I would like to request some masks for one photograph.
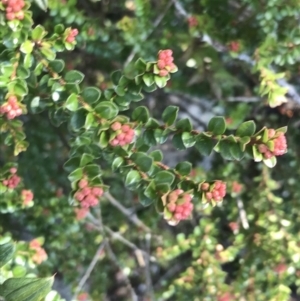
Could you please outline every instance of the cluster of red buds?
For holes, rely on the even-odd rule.
[[[47,254],[43,248],[42,248],[40,243],[36,238],[29,243],[30,250],[31,249],[35,251],[35,253],[32,258],[33,262],[40,264],[47,259]]]
[[[274,156],[279,156],[285,154],[287,150],[287,143],[286,138],[283,132],[277,132],[273,129],[268,129],[267,132],[267,140],[269,140],[265,143],[262,143],[258,145],[258,151],[262,154],[265,159],[269,159],[273,157]]]
[[[3,180],[2,184],[7,187],[11,189],[15,189],[18,185],[20,183],[21,179],[20,177],[16,175],[17,169],[14,167],[10,169],[10,175],[7,179]]]
[[[84,219],[87,215],[89,211],[89,208],[75,208],[76,219],[79,220]]]
[[[73,43],[75,41],[75,37],[77,36],[79,32],[78,33],[78,29],[74,28],[75,29],[71,29],[67,37],[66,38],[66,42],[71,43]]]
[[[10,21],[15,19],[22,20],[24,17],[24,12],[22,9],[24,8],[25,4],[24,0],[2,0],[2,3],[5,7],[6,5],[6,19]]]
[[[18,105],[18,100],[16,96],[9,96],[7,102],[0,106],[0,114],[6,114],[6,117],[9,119],[13,119],[16,117],[21,115],[22,114],[22,110],[19,104]]]
[[[81,179],[78,184],[79,190],[75,193],[74,198],[82,204],[80,205],[84,208],[88,208],[93,206],[97,206],[99,198],[103,195],[104,190],[100,187],[89,187],[88,185],[88,181],[85,179]]]
[[[172,73],[177,71],[177,67],[173,62],[174,59],[172,55],[173,54],[172,50],[168,49],[166,50],[160,50],[158,54],[158,60],[156,66],[157,64],[158,71],[158,75],[162,77],[166,77],[169,73]]]
[[[165,215],[165,219],[168,220],[169,224],[174,225],[181,221],[182,220],[188,219],[191,215],[192,211],[194,207],[191,201],[192,201],[192,197],[189,193],[185,192],[181,189],[176,189],[168,194],[166,198]]]
[[[208,201],[212,201],[219,202],[225,197],[226,193],[226,183],[223,182],[218,180],[219,181],[215,181],[215,183],[211,185],[210,184],[206,182],[201,184],[201,190],[203,191],[205,199]]]
[[[187,19],[188,23],[188,24],[190,28],[195,27],[198,25],[198,21],[196,17],[195,16],[191,16]]]
[[[123,124],[123,125],[119,122],[114,122],[111,126],[111,130],[113,130],[113,132],[111,136],[110,145],[113,146],[124,146],[129,144],[133,142],[135,136],[135,132],[133,128],[128,124]]]
[[[21,195],[23,203],[24,206],[28,206],[31,202],[32,201],[34,196],[32,192],[33,191],[27,190],[25,190],[25,189],[21,191]]]
[[[239,52],[240,48],[240,43],[237,41],[232,41],[228,43],[228,47],[230,51],[235,52]]]

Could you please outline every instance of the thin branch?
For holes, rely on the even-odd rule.
[[[146,282],[147,292],[147,294],[150,299],[151,300],[155,300],[154,293],[153,285],[151,276],[150,263],[149,256],[147,257],[145,257],[145,265],[144,269]],[[146,236],[146,254],[148,254],[150,253],[151,241],[151,233],[147,233]]]
[[[237,198],[237,205],[239,210],[239,214],[242,225],[244,229],[249,229],[249,223],[247,218],[247,214],[245,210],[244,205],[241,199],[239,198]]]
[[[151,229],[144,224],[136,215],[137,214],[133,213],[126,208],[109,193],[105,193],[105,196],[109,202],[127,217],[132,223],[146,232],[151,232]]]
[[[103,249],[105,245],[106,244],[102,242],[99,246],[92,260],[85,273],[79,282],[79,283],[75,290],[72,300],[76,300],[77,296],[86,282],[94,268],[96,264],[99,259],[99,254]]]
[[[112,249],[110,245],[109,241],[106,236],[103,223],[102,220],[101,207],[99,204],[98,211],[98,222],[100,229],[102,229],[103,240],[105,243],[105,248],[108,255],[110,259],[117,269],[119,270],[123,277],[123,279],[130,293],[132,301],[138,301],[138,297],[135,292],[131,284],[129,279],[125,273],[123,271],[122,267]]]

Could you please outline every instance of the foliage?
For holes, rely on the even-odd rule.
[[[288,118],[299,113],[294,103],[300,102],[297,88],[299,31],[297,26],[300,4],[296,1],[262,1],[246,0],[241,3],[221,0],[127,1],[45,1],[1,0],[0,5],[0,285],[0,300],[107,300],[152,300],[288,300],[298,293],[300,270],[299,214],[297,209],[299,196],[296,180],[299,172],[297,120]],[[70,292],[61,297],[52,287],[54,279],[63,279]],[[171,158],[170,148],[183,152],[184,159]],[[172,103],[172,97],[179,96],[179,101]],[[211,168],[204,168],[207,161]],[[200,106],[208,108],[205,113]]]

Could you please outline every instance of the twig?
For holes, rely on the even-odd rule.
[[[101,205],[99,205],[98,210],[98,223],[101,230],[102,228],[102,231],[103,239],[105,243],[105,247],[106,251],[112,262],[118,270],[119,270],[123,277],[123,279],[130,293],[132,301],[138,301],[138,298],[131,284],[129,279],[125,273],[123,271],[122,267],[113,251],[107,238],[105,234],[103,222],[102,223]]]
[[[239,198],[237,198],[237,205],[239,210],[239,214],[242,225],[244,229],[249,229],[249,223],[247,217],[246,211],[245,210],[244,205],[241,199]]]
[[[155,300],[154,296],[154,292],[152,280],[151,276],[150,263],[149,256],[147,257],[145,257],[145,267],[144,267],[146,283],[147,290],[147,294],[150,299],[151,300]],[[149,254],[150,252],[151,240],[151,233],[147,233],[146,236],[146,254]]]
[[[99,246],[92,260],[85,273],[79,282],[78,286],[76,287],[75,292],[72,298],[72,300],[76,300],[78,293],[79,293],[89,277],[96,264],[99,259],[99,254],[103,249],[105,245],[106,244],[102,242]]]
[[[105,196],[110,203],[120,211],[134,224],[146,232],[151,232],[151,229],[144,224],[136,215],[134,212],[134,214],[131,212],[121,204],[109,193],[105,193]]]

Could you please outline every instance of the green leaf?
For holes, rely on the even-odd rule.
[[[153,74],[147,73],[148,74],[144,74],[142,78],[143,80],[143,81],[147,87],[151,87],[154,83],[154,78]]]
[[[72,93],[67,99],[65,103],[65,107],[70,111],[76,111],[78,108],[79,103],[78,100],[78,96],[76,94]]]
[[[49,66],[54,72],[59,73],[63,71],[65,67],[65,65],[64,61],[60,59],[57,59],[49,62]]]
[[[165,143],[168,138],[168,136],[169,135],[165,134],[164,130],[160,129],[155,129],[154,132],[154,136],[156,140],[157,143],[161,144]]]
[[[39,25],[38,25],[32,30],[31,35],[32,39],[36,41],[38,41],[42,40],[42,39],[47,33],[43,26]]]
[[[122,76],[122,74],[121,70],[118,70],[114,71],[111,75],[111,79],[114,85],[118,85],[119,81]]]
[[[91,112],[87,114],[84,127],[85,127],[86,130],[88,130],[92,127],[95,122],[95,119],[94,114],[95,113]]]
[[[84,153],[81,158],[80,163],[80,167],[82,167],[86,166],[86,165],[94,160],[94,156],[90,154],[86,153]]]
[[[263,162],[267,167],[272,168],[276,165],[277,161],[276,157],[274,156],[268,159],[263,159]]]
[[[84,167],[84,172],[88,177],[88,178],[92,180],[93,179],[97,177],[101,176],[102,173],[100,168],[99,165],[95,164],[89,164]]]
[[[64,78],[67,83],[80,84],[83,80],[84,78],[84,74],[76,70],[72,70],[67,72]]]
[[[185,162],[178,163],[175,168],[175,170],[181,174],[183,176],[189,175],[191,172],[192,168],[192,164],[189,162],[185,161]]]
[[[159,171],[155,176],[154,180],[156,184],[160,184],[164,183],[170,185],[174,182],[175,178],[175,177],[171,172],[167,171]]]
[[[181,136],[183,144],[186,148],[192,147],[196,142],[196,137],[189,132],[183,132]]]
[[[123,164],[124,163],[124,159],[122,157],[118,157],[116,158],[115,158],[112,164],[112,168],[114,172],[115,171],[120,168]]]
[[[109,140],[109,133],[105,131],[100,134],[99,145],[102,148],[106,148],[108,146]]]
[[[276,129],[276,133],[281,132],[285,134],[287,131],[288,128],[289,127],[286,126]]]
[[[154,80],[156,84],[159,88],[162,88],[166,86],[167,82],[167,78],[165,77],[158,76],[154,76]]]
[[[19,65],[17,69],[17,77],[22,78],[20,79],[25,79],[29,77],[30,75],[30,71],[28,69],[21,65]]]
[[[86,114],[85,110],[80,109],[80,110],[75,111],[70,120],[70,124],[71,126],[74,131],[79,131],[83,126],[84,128],[86,118]]]
[[[62,34],[64,32],[65,28],[63,24],[57,24],[56,26],[55,24],[54,31],[56,34]]]
[[[132,155],[131,158],[136,165],[138,166],[140,170],[144,172],[148,172],[151,168],[153,163],[153,158],[150,158],[152,157],[146,155],[146,154],[141,152],[137,152]]]
[[[107,119],[111,119],[117,116],[119,112],[117,105],[109,101],[102,101],[104,102],[100,102],[96,107],[95,110],[100,116],[101,117]]]
[[[178,130],[187,131],[185,132],[190,132],[192,130],[192,126],[191,122],[189,118],[184,118],[186,119],[182,119],[177,122],[175,126]]]
[[[145,72],[146,70],[146,63],[143,59],[139,58],[135,63],[134,65],[137,70],[139,73],[140,74]]]
[[[12,258],[15,251],[15,247],[14,244],[10,243],[7,243],[0,245],[0,268],[5,264]]]
[[[217,143],[218,142],[214,139],[203,134],[197,135],[195,147],[203,156],[209,156]]]
[[[179,108],[175,106],[169,106],[163,111],[162,118],[163,122],[168,126],[172,125],[175,121],[177,119]]]
[[[139,185],[141,180],[141,176],[139,172],[135,170],[131,170],[127,175],[125,181],[125,185],[128,189],[135,190]]]
[[[144,195],[150,199],[155,199],[157,197],[157,193],[156,189],[155,182],[152,180],[148,185],[145,190],[144,193]]]
[[[216,116],[211,119],[208,124],[208,131],[212,132],[215,135],[221,135],[225,132],[226,128],[226,122],[224,117],[220,116]]]
[[[28,54],[32,52],[34,45],[35,44],[31,41],[27,40],[28,41],[23,42],[20,47],[20,51],[25,54]]]
[[[253,157],[255,162],[259,162],[263,160],[263,155],[260,153],[255,145],[252,146]]]
[[[239,142],[241,146],[242,151],[244,152],[246,148],[247,145],[247,143],[248,145],[251,140],[251,138],[247,136],[243,136],[245,137],[241,137],[239,140]]]
[[[48,5],[48,0],[34,0],[34,1],[39,7],[41,9],[45,11],[47,11]]]
[[[50,291],[54,280],[54,276],[49,278],[12,278],[8,279],[1,285],[0,290],[0,295],[5,297],[5,301],[39,301],[45,297]]]
[[[140,107],[135,108],[132,114],[132,120],[135,121],[141,122],[146,124],[149,119],[149,112],[147,107],[143,106],[138,106]]]
[[[243,123],[237,128],[236,132],[236,136],[242,137],[247,136],[251,136],[255,133],[256,127],[254,121],[248,121]]]
[[[95,103],[99,100],[101,96],[101,92],[98,88],[92,87],[87,87],[85,88],[84,88],[81,94],[82,97],[86,103],[90,104],[90,105]]]
[[[77,169],[70,173],[68,177],[68,178],[71,183],[76,182],[82,179],[83,177],[83,169],[81,168],[77,168]]]
[[[172,139],[172,142],[175,148],[179,150],[184,150],[186,149],[185,145],[184,145],[182,140],[181,133],[178,133],[174,135]]]
[[[55,59],[56,55],[56,53],[51,49],[47,47],[41,47],[40,50],[40,52],[44,55],[47,60],[51,61]]]
[[[154,199],[148,197],[141,191],[139,191],[138,195],[140,203],[144,206],[146,207],[147,206],[151,205],[153,203]]]
[[[239,143],[234,143],[232,142],[230,146],[230,152],[232,156],[235,160],[241,160],[244,156],[244,154]]]
[[[155,146],[157,144],[154,134],[154,130],[145,130],[142,137],[143,137],[143,140],[146,145],[151,146]]]
[[[158,162],[162,161],[163,157],[163,153],[159,150],[156,150],[152,152],[148,155],[153,158],[154,161]]]

